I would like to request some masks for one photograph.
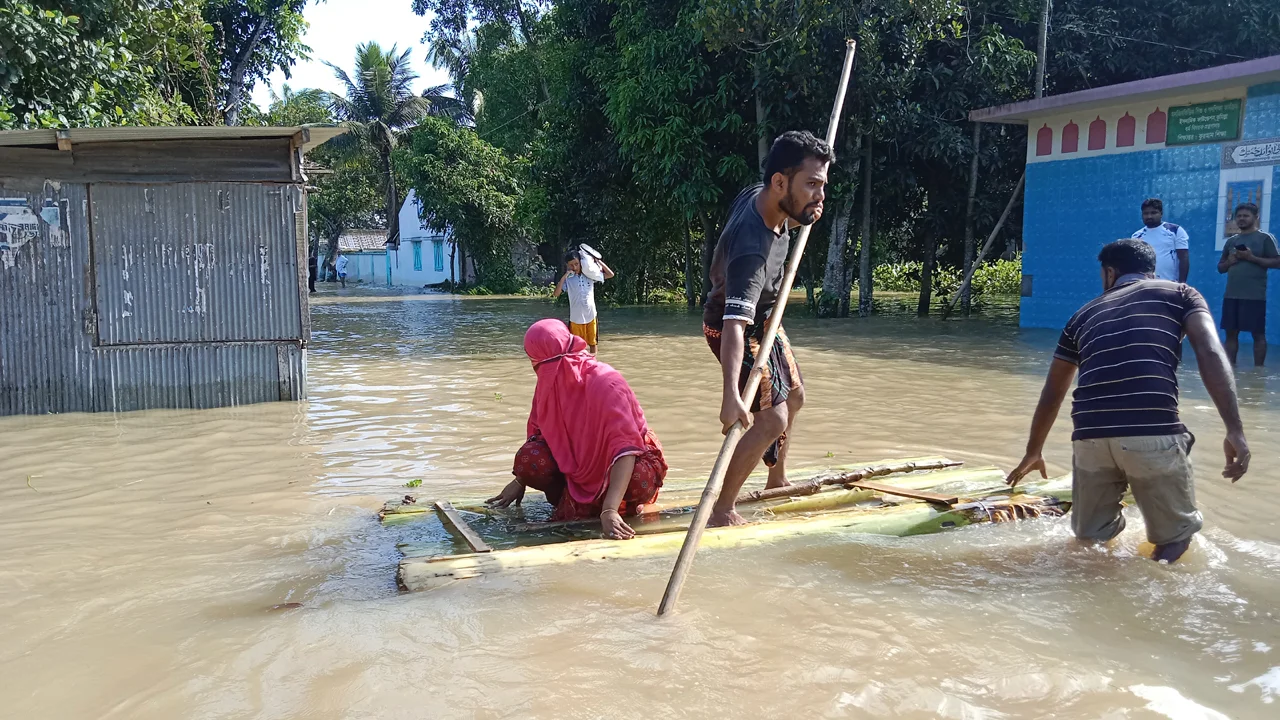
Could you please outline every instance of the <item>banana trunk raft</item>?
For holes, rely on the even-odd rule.
[[[934,533],[971,524],[1063,515],[1071,506],[1071,476],[1038,482],[1025,482],[1013,492],[1004,484],[1005,473],[994,467],[967,468],[942,456],[890,460],[793,473],[791,487],[743,493],[738,499],[738,511],[750,521],[747,525],[707,529],[700,545],[712,549],[746,547],[797,536],[839,532],[899,536]],[[458,547],[468,548],[467,552],[443,553],[441,543],[404,543],[399,546],[402,555],[397,574],[398,583],[406,590],[420,590],[487,574],[531,571],[544,566],[586,561],[603,561],[677,554],[701,492],[700,481],[667,482],[658,503],[644,515],[626,519],[638,533],[633,540],[601,539],[598,521],[546,522],[552,508],[544,503],[527,502],[520,509],[494,510],[477,503],[423,502],[412,496],[387,503],[379,514],[384,524],[438,517]],[[754,475],[747,487],[759,487],[763,478]]]

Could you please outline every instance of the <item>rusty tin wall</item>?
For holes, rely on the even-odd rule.
[[[305,281],[300,269],[295,224],[300,192],[292,185],[198,184],[131,186],[9,182],[0,188],[0,414],[129,410],[158,407],[202,408],[305,397]],[[95,216],[103,218],[104,237],[98,238]],[[135,231],[130,233],[129,213],[133,213]]]
[[[89,190],[96,283],[99,341],[102,345],[230,341],[301,340],[301,320],[294,215],[297,210],[292,185],[216,183],[189,183],[162,185],[92,184]]]

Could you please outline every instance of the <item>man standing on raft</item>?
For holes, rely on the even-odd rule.
[[[806,131],[790,131],[776,138],[766,159],[762,183],[743,190],[734,201],[729,218],[717,244],[710,269],[711,287],[704,309],[704,336],[722,366],[723,389],[720,417],[725,434],[738,421],[747,429],[730,460],[721,492],[709,520],[710,526],[743,524],[745,520],[734,511],[735,498],[763,455],[769,470],[767,488],[787,485],[785,466],[789,431],[804,402],[803,380],[784,330],[779,329],[750,411],[740,398],[763,339],[765,325],[781,290],[789,246],[788,227],[815,223],[822,215],[828,169],[835,156],[828,144]]]

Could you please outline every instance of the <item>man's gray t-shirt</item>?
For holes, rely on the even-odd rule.
[[[725,320],[743,320],[750,324],[762,323],[774,306],[781,288],[789,244],[788,233],[776,233],[766,225],[756,206],[756,200],[764,185],[758,184],[742,191],[732,205],[730,216],[715,248],[710,271],[711,287],[704,309],[704,323],[712,329],[721,330]]]
[[[1251,262],[1241,261],[1228,268],[1226,289],[1223,297],[1228,299],[1257,300],[1266,300],[1267,290],[1267,269]],[[1274,258],[1280,256],[1274,237],[1267,233],[1258,231],[1232,236],[1225,241],[1222,257],[1223,261],[1236,252],[1237,245],[1246,245],[1253,254],[1260,258]]]

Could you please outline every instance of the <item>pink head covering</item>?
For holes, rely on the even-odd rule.
[[[586,351],[586,342],[571,334],[562,321],[548,319],[534,323],[524,337],[525,352],[533,363],[538,378],[528,425],[528,435],[541,434],[548,445],[559,469],[566,476],[569,493],[576,502],[589,503],[597,499],[607,484],[609,471],[617,457],[644,452],[647,424],[637,399],[621,374]]]

